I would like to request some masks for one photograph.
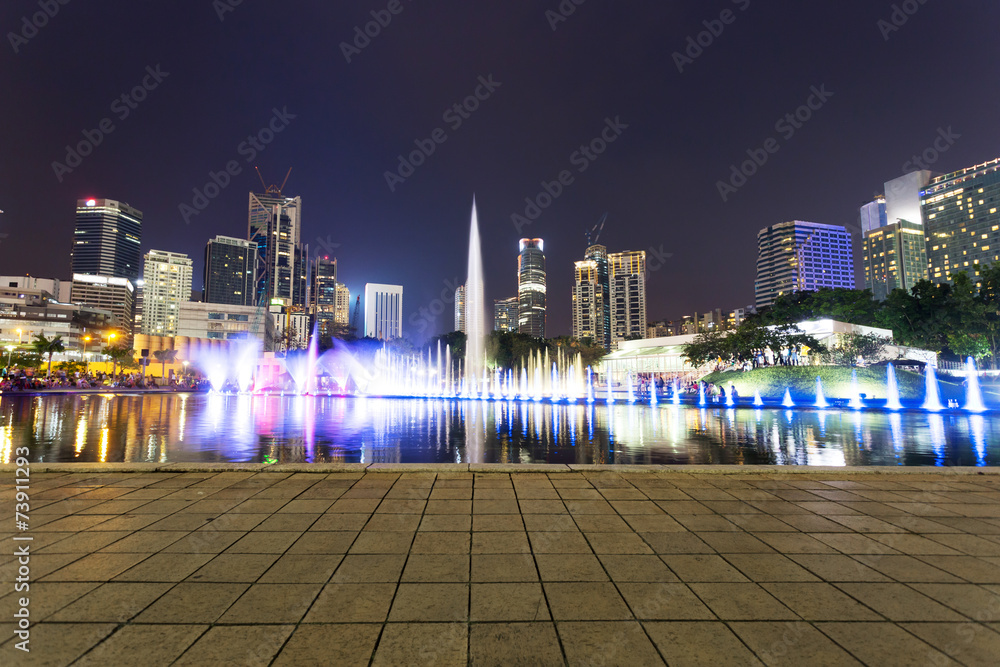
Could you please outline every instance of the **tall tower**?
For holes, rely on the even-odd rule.
[[[610,293],[611,346],[616,346],[620,341],[645,338],[647,333],[646,296],[646,288],[647,272],[645,251],[627,251],[613,254],[608,255]]]
[[[460,285],[455,292],[455,308],[454,331],[466,333],[466,289],[465,285]]]
[[[610,311],[611,306],[607,248],[602,245],[593,245],[587,248],[584,261],[575,262],[575,278],[573,292],[573,336],[578,339],[589,338],[597,345],[610,349],[611,340]]]
[[[789,221],[762,229],[758,234],[757,276],[755,283],[755,303],[758,308],[769,306],[780,296],[799,291],[814,291],[824,288],[839,288],[854,289],[855,283],[851,234],[842,226],[800,221]]]
[[[321,334],[330,335],[337,324],[338,286],[337,276],[338,270],[337,259],[324,256],[315,258],[312,269],[310,296],[310,313],[319,327]]]
[[[255,292],[255,265],[257,258],[257,248],[255,243],[246,240],[218,235],[215,239],[208,241],[205,252],[204,283],[203,301],[209,303],[246,306],[256,305]]]
[[[73,274],[102,276],[127,279],[135,285],[140,273],[142,227],[143,213],[125,203],[107,199],[77,200],[73,250],[71,254]]]
[[[304,290],[300,288],[301,277],[306,273],[301,265],[304,255],[300,242],[302,201],[300,197],[291,198],[283,196],[278,187],[270,186],[264,194],[249,193],[248,240],[256,244],[258,253],[255,302],[264,298],[273,305],[291,306],[304,304]],[[303,303],[294,303],[300,298]]]
[[[151,249],[144,257],[144,276],[142,314],[142,334],[159,336],[176,336],[180,305],[191,300],[193,262],[187,255]]]
[[[544,338],[546,333],[546,273],[543,239],[521,239],[519,243],[518,272],[518,330],[522,333],[538,338]]]

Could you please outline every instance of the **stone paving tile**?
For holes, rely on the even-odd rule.
[[[797,616],[759,585],[752,583],[690,583],[690,587],[694,592],[720,619],[729,621],[744,620],[796,620]]]
[[[675,574],[668,568],[660,558],[654,555],[623,555],[606,554],[597,556],[605,570],[614,582],[674,582],[679,581]]]
[[[701,620],[714,619],[715,615],[686,585],[679,583],[619,583],[618,588],[636,618],[643,620]]]
[[[100,622],[123,623],[130,620],[170,589],[172,584],[164,583],[124,583],[110,582],[102,585],[73,602],[51,616],[50,620],[56,622]]]
[[[346,555],[337,569],[331,581],[339,583],[365,583],[398,582],[406,559],[406,555]]]
[[[151,667],[171,664],[207,630],[207,625],[178,625],[131,625],[122,627],[107,639],[81,658],[75,665],[85,666],[128,665],[142,665]]]
[[[736,622],[728,624],[734,633],[767,665],[795,667],[799,665],[860,665],[860,662],[814,627],[806,623],[798,622]]]
[[[647,622],[643,623],[644,628],[669,665],[687,667],[716,667],[720,665],[735,665],[758,666],[762,664],[725,623],[717,622]]]
[[[320,584],[254,584],[215,622],[222,624],[296,623],[301,620],[321,589]]]
[[[550,618],[547,603],[540,584],[536,583],[473,583],[471,587],[470,602],[470,621],[475,622],[485,622],[543,621]]]
[[[734,567],[722,557],[717,555],[665,555],[661,557],[664,562],[683,582],[745,582],[749,579]]]
[[[294,629],[292,625],[256,625],[252,626],[215,626],[199,638],[174,664],[179,666],[190,665],[212,665],[225,664],[244,665],[248,667],[270,664],[272,660]]]
[[[382,629],[381,624],[362,624],[354,623],[350,625],[301,625],[297,627],[272,664],[278,667],[301,665],[368,665]]]
[[[873,621],[882,620],[880,616],[830,584],[821,582],[813,583],[764,583],[760,586],[806,621]]]
[[[841,590],[892,621],[936,621],[957,622],[966,620],[957,613],[906,585],[893,583],[842,583],[837,585]]]
[[[559,622],[556,626],[566,654],[567,664],[572,665],[595,665],[594,656],[601,656],[601,664],[624,665],[639,667],[664,664],[656,649],[639,624],[635,622],[592,622],[588,623],[572,622]]]
[[[957,664],[935,648],[898,626],[891,623],[820,623],[814,626],[863,663],[870,665],[952,665]]]
[[[390,623],[385,626],[372,662],[373,667],[404,665],[441,665],[441,667],[466,665],[468,653],[468,626],[463,623]]]
[[[469,663],[475,665],[491,665],[500,666],[526,664],[545,666],[564,665],[563,657],[555,627],[552,623],[484,623],[471,626],[469,637]]]
[[[175,586],[135,618],[133,623],[213,623],[249,588],[249,584],[209,583],[182,583]]]
[[[384,583],[382,584],[328,584],[324,586],[303,620],[302,623],[381,623],[386,620],[396,591],[396,584]]]
[[[595,582],[577,583],[547,583],[543,585],[553,619],[558,621],[571,620],[624,620],[631,619],[632,615],[615,586],[610,583]]]
[[[982,625],[971,623],[907,623],[900,626],[929,644],[938,648],[955,660],[968,665],[984,665],[995,664],[1000,656],[1000,634]]]
[[[336,555],[285,554],[276,560],[258,580],[261,583],[324,583],[328,581],[343,558]]]
[[[116,624],[98,623],[38,623],[31,628],[30,645],[31,650],[28,654],[13,647],[17,638],[9,640],[0,647],[0,665],[68,665],[115,630]]]

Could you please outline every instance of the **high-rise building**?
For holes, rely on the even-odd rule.
[[[87,199],[77,201],[72,257],[72,274],[95,275],[128,279],[134,285],[140,274],[142,227],[143,213],[125,203],[107,199]]]
[[[575,278],[573,290],[573,337],[580,339],[589,338],[597,345],[610,349],[611,334],[610,319],[611,305],[607,247],[600,245],[593,245],[587,249],[584,260],[575,262]]]
[[[143,297],[141,333],[148,335],[165,336],[173,336],[177,334],[177,324],[180,304],[190,301],[193,267],[193,262],[187,255],[151,249],[144,258]]]
[[[453,331],[467,333],[466,328],[466,285],[460,285],[455,292],[455,314],[454,327]]]
[[[865,277],[865,288],[871,291],[875,299],[884,301],[894,289],[911,290],[916,283],[927,278],[927,261],[924,229],[921,224],[904,220],[900,220],[868,232],[863,239],[863,261]]]
[[[931,171],[921,170],[907,173],[884,184],[886,205],[886,224],[891,224],[902,220],[916,224],[922,224],[921,195],[931,179]]]
[[[336,319],[338,300],[337,259],[324,256],[315,258],[312,271],[312,285],[310,291],[311,313],[322,335],[332,335],[333,331],[337,324]]]
[[[860,210],[860,219],[862,234],[865,235],[871,231],[882,227],[887,224],[886,200],[884,196],[879,196],[874,200],[862,206]]]
[[[255,263],[257,259],[257,248],[255,242],[224,236],[208,241],[205,252],[204,283],[204,294],[203,301],[207,303],[248,306],[257,304],[255,297]]]
[[[814,291],[824,288],[855,289],[854,266],[851,234],[842,226],[800,221],[790,221],[764,228],[758,234],[757,276],[755,283],[755,300],[757,308],[769,306],[780,296],[799,291]]]
[[[336,297],[335,320],[336,325],[340,327],[348,327],[350,324],[351,310],[351,295],[350,291],[346,285],[338,282],[336,286]]]
[[[617,349],[617,344],[625,340],[645,338],[647,332],[646,289],[647,272],[645,251],[627,251],[608,255],[610,293],[611,346]]]
[[[521,239],[519,243],[518,272],[518,327],[520,332],[537,338],[544,338],[546,330],[546,275],[543,239]]]
[[[979,266],[1000,262],[1000,166],[1000,158],[992,161],[933,178],[921,196],[929,277],[935,283],[949,282],[952,274],[963,271],[968,272],[974,283],[978,284]]]
[[[494,300],[494,331],[509,333],[519,331],[518,321],[519,315],[518,297],[515,296],[507,299],[499,300]]]
[[[88,308],[104,310],[111,313],[113,325],[118,331],[120,335],[118,342],[124,342],[130,340],[133,332],[135,288],[130,279],[86,274],[74,274],[71,299],[72,303]]]
[[[270,187],[265,194],[249,193],[248,240],[256,244],[257,250],[255,304],[264,296],[268,304],[289,307],[296,305],[305,306],[304,286],[299,285],[305,273],[302,266],[303,255],[300,243],[302,202],[300,197],[291,198],[283,196],[276,187]]]
[[[402,302],[403,290],[402,286],[369,283],[365,285],[365,337],[383,340],[390,340],[402,337]]]

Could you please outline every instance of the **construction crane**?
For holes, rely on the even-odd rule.
[[[258,167],[254,167],[265,189],[264,195],[282,196],[282,192],[290,176],[292,168],[290,167],[282,184],[280,187],[275,185],[267,186]]]
[[[357,297],[351,321],[351,328],[357,336],[358,326],[358,322],[360,307],[361,295],[360,297],[360,293]]]
[[[597,243],[602,232],[608,216],[608,212],[605,212],[599,222],[595,226],[585,233],[587,240],[587,248]]]

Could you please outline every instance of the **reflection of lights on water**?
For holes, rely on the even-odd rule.
[[[13,424],[9,423],[5,426],[0,428],[0,462],[6,465],[10,463],[13,450]]]
[[[103,463],[107,461],[108,446],[109,440],[109,427],[103,427],[101,433],[100,449],[99,456],[99,460]]]
[[[890,432],[894,451],[896,455],[898,460],[905,450],[902,432],[902,417],[898,412],[894,412],[889,415]]]
[[[977,466],[986,466],[985,418],[981,415],[973,415],[969,417],[970,429],[972,433],[972,443],[976,453]]]
[[[87,439],[87,430],[88,426],[86,417],[85,415],[81,415],[78,422],[76,431],[74,451],[76,458],[85,450]]]
[[[935,466],[944,466],[944,457],[946,445],[946,439],[943,416],[936,414],[929,414],[928,417],[931,443],[935,454]]]

